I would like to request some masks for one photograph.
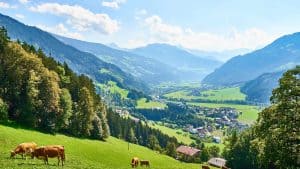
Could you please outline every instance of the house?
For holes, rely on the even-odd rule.
[[[221,138],[217,136],[213,136],[213,140],[214,142],[219,144],[220,142],[221,144]]]
[[[177,154],[177,158],[178,157],[185,160],[191,158],[198,156],[200,152],[200,150],[192,147],[182,145],[180,146],[176,149]]]
[[[225,166],[226,164],[226,160],[221,158],[211,158],[207,163],[212,166],[221,168]]]

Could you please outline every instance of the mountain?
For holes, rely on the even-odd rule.
[[[298,64],[300,64],[300,33],[293,33],[295,34],[288,35],[281,37],[265,47],[259,50],[243,55],[237,56],[233,58],[228,61],[223,65],[212,73],[205,77],[202,82],[204,83],[216,85],[230,85],[242,83],[253,79],[265,73],[278,72],[276,71],[286,70],[293,67]]]
[[[133,88],[142,90],[148,87],[137,80],[129,74],[124,72],[118,67],[112,64],[107,63],[95,56],[89,53],[81,51],[71,46],[65,44],[58,40],[50,34],[35,27],[25,25],[10,17],[0,14],[0,26],[4,26],[7,30],[10,37],[15,40],[19,39],[20,41],[24,41],[35,46],[37,48],[41,48],[45,53],[50,55],[56,60],[62,63],[65,62],[69,65],[71,69],[80,74],[85,74],[100,83],[104,83],[111,80],[117,82],[118,86],[126,88]]]
[[[234,56],[241,55],[251,52],[251,50],[250,49],[242,48],[240,49],[229,50],[219,51],[221,52],[215,51],[206,51],[190,49],[185,49],[188,51],[193,54],[197,56],[200,56],[206,58],[214,59],[219,61],[224,62],[228,60]]]
[[[102,44],[98,43],[94,43],[77,40],[56,35],[55,37],[64,43],[72,46],[82,51],[92,53],[102,60],[106,62],[111,63],[118,66],[125,72],[129,73],[133,76],[149,84],[158,84],[162,82],[175,81],[177,77],[175,75],[173,68],[167,65],[153,59],[142,56],[125,51],[112,48]]]
[[[256,78],[244,84],[241,88],[241,92],[242,92],[247,95],[246,99],[249,101],[257,102],[262,103],[269,103],[270,101],[270,97],[272,94],[272,90],[277,87],[279,83],[278,81],[281,77],[284,72],[285,71],[281,71],[279,72],[267,73],[263,74]]]
[[[166,44],[151,44],[144,47],[137,48],[132,50],[134,53],[145,56],[149,58],[154,59],[173,67],[175,71],[176,70],[181,73],[178,75],[184,80],[200,80],[206,75],[211,72],[216,68],[221,65],[221,62],[214,60],[199,57],[192,54],[184,50],[177,47]]]

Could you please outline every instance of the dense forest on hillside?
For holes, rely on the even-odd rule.
[[[52,133],[61,132],[67,133],[79,137],[89,137],[97,139],[103,139],[109,136],[109,130],[106,118],[106,109],[100,98],[96,93],[93,83],[87,76],[83,75],[78,76],[65,64],[61,64],[57,62],[52,58],[45,56],[41,49],[37,50],[32,46],[25,43],[17,42],[11,42],[7,36],[6,30],[1,27],[0,38],[0,82],[0,88],[1,106],[4,113],[7,108],[7,115],[2,114],[2,119],[8,118],[28,127],[33,128]]]
[[[273,90],[271,100],[272,105],[261,112],[257,121],[253,127],[239,135],[235,133],[228,139],[228,143],[223,154],[227,161],[228,166],[234,169],[251,169],[255,168],[260,169],[298,169],[300,166],[300,109],[299,111],[300,103],[300,66],[297,67],[284,73],[283,77],[279,81],[279,87]]]

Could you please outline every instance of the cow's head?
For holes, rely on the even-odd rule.
[[[12,158],[17,154],[13,151],[10,151],[10,155],[11,153],[10,158]]]

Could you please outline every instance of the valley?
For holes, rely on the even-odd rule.
[[[156,2],[116,0],[86,1],[46,1],[18,0],[10,2],[0,1],[0,168],[17,169],[32,169],[57,168],[56,159],[64,159],[64,152],[67,158],[65,169],[124,169],[149,167],[155,169],[291,169],[298,169],[300,153],[299,144],[300,129],[299,125],[300,67],[300,33],[291,18],[297,19],[300,14],[293,10],[285,9],[300,6],[269,2],[270,9],[260,2],[253,2],[254,6],[245,2],[196,2],[190,3],[172,2],[172,8],[165,2]],[[49,166],[38,159],[21,159],[19,154],[44,158],[55,157],[49,161]],[[39,145],[61,145],[37,147],[28,142],[35,142]],[[279,15],[279,9],[286,13],[286,18]],[[18,158],[9,158],[9,153],[12,149],[12,156],[16,154]],[[274,18],[276,22],[269,22]]]

